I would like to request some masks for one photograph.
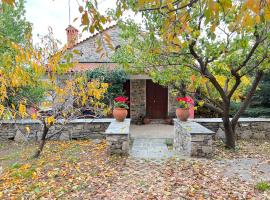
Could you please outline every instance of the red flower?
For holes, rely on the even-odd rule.
[[[191,98],[185,97],[179,98],[181,97],[177,97],[176,100],[177,101],[179,102],[182,101],[188,104],[193,104],[193,102]]]
[[[121,96],[119,96],[114,99],[116,102],[120,102],[125,103],[128,101],[128,98]]]

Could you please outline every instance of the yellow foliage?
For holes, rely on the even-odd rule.
[[[241,79],[242,83],[246,86],[250,85],[251,81],[250,80],[247,76],[243,76]]]
[[[55,123],[55,119],[54,116],[51,116],[46,119],[47,123],[47,124],[52,125]]]
[[[20,103],[19,106],[19,113],[22,118],[25,118],[26,114],[27,116],[26,110],[26,106],[24,104]]]
[[[215,75],[216,79],[221,86],[224,87],[225,85],[225,84],[227,77],[220,75],[216,75],[216,77]]]
[[[35,120],[37,119],[37,114],[35,113],[34,112],[31,116],[32,119]]]
[[[0,105],[0,117],[3,115],[5,108],[3,105]]]

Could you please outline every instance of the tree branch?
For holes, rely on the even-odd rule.
[[[233,71],[231,71],[232,75],[235,77],[236,81],[234,85],[228,94],[228,98],[231,99],[232,96],[237,89],[241,82],[241,78],[238,73],[236,73]]]
[[[264,71],[258,71],[256,74],[256,76],[248,93],[246,98],[237,112],[234,116],[231,121],[232,123],[233,129],[235,129],[235,127],[242,113],[243,113],[250,103],[251,99],[254,94],[259,83],[262,78],[264,73],[262,72]]]
[[[174,12],[185,8],[187,7],[191,7],[192,5],[198,1],[199,0],[191,0],[190,2],[184,5],[172,10],[169,10],[168,6],[166,5],[158,7],[152,8],[147,8],[138,10],[142,12],[147,11],[159,11],[163,9],[168,9],[169,11],[168,13]],[[177,0],[171,4],[175,5],[178,4],[180,1],[181,0]]]
[[[243,68],[245,65],[246,67],[246,65],[251,58],[255,52],[260,43],[262,43],[266,38],[267,40],[267,36],[263,38],[260,38],[262,37],[258,35],[257,30],[258,29],[256,29],[254,34],[256,38],[256,40],[253,46],[250,51],[247,55],[245,59],[235,70],[235,72],[237,72]]]

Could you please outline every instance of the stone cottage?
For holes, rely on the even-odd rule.
[[[174,117],[175,110],[176,106],[175,97],[172,96],[169,91],[170,89],[153,82],[150,77],[144,74],[138,75],[134,75],[130,74],[128,80],[124,85],[124,90],[126,95],[130,100],[130,107],[129,114],[131,119],[135,121],[145,116],[149,117],[151,119],[163,119],[167,117],[167,116]],[[78,42],[79,31],[72,26],[70,24],[66,30],[67,38],[67,46],[70,51],[77,50],[78,54],[74,55],[74,61],[79,62],[72,70],[72,72],[82,72],[94,69],[103,66],[113,69],[118,64],[111,62],[110,58],[113,54],[114,50],[121,47],[120,40],[120,29],[117,25],[111,26],[105,29],[101,32],[93,35],[87,38],[82,41]],[[97,52],[97,42],[98,38],[106,34],[110,36],[112,45],[115,49],[107,48],[105,44],[103,47],[107,54],[106,56],[101,58],[100,52]]]

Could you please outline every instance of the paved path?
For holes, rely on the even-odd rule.
[[[257,182],[262,181],[270,181],[270,162],[261,160],[258,158],[237,158],[239,159],[224,160],[217,162],[221,166],[225,166],[223,174],[227,177],[233,177],[238,176],[241,180],[246,181],[253,181]]]
[[[173,138],[174,131],[174,127],[173,125],[159,124],[154,124],[140,125],[136,125],[132,124],[130,128],[130,132],[131,138],[164,138],[162,139],[169,138]]]
[[[153,159],[160,160],[169,158],[175,155],[173,151],[169,151],[167,146],[166,144],[166,140],[164,139],[145,139],[139,138],[141,139],[134,139],[133,145],[131,150],[130,155],[135,158],[144,159]]]

